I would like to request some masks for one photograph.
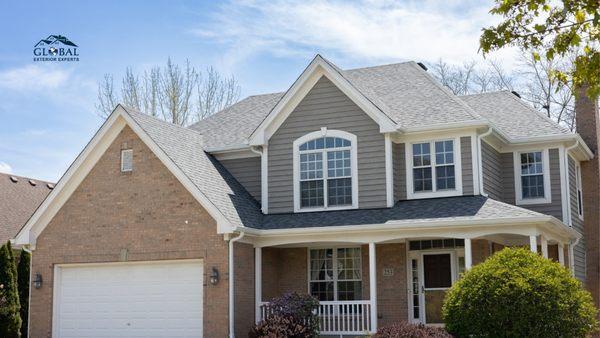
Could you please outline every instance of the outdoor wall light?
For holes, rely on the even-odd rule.
[[[42,285],[43,281],[41,274],[37,273],[36,273],[34,277],[33,284],[35,288],[36,289],[40,289]]]
[[[219,282],[219,273],[218,271],[214,266],[210,275],[210,284],[215,285]]]

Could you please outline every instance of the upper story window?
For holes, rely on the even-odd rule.
[[[583,202],[582,187],[581,172],[581,168],[579,164],[576,164],[575,170],[576,180],[577,203],[577,209],[579,218],[583,219]]]
[[[412,143],[407,145],[407,163],[411,164],[407,168],[407,181],[409,198],[420,198],[459,195],[462,194],[462,183],[460,171],[460,153],[456,146],[460,143],[456,140],[453,139],[449,140],[440,140]]]
[[[295,211],[310,211],[336,209],[356,208],[358,204],[356,136],[352,134],[336,130],[329,130],[325,129],[308,134],[294,141],[294,200]]]
[[[517,204],[527,204],[548,203],[551,201],[550,196],[550,180],[549,175],[548,150],[535,150],[537,151],[515,152],[515,176],[516,198]]]

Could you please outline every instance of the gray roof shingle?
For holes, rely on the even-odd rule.
[[[443,86],[415,62],[408,62],[364,68],[342,70],[327,60],[335,70],[401,128],[416,128],[433,126],[442,124],[481,123],[491,122],[499,131],[512,138],[518,138],[569,134],[570,132],[534,109],[511,93],[506,91],[463,96],[457,96]],[[262,95],[251,96],[216,114],[189,127],[204,134],[206,149],[210,150],[228,148],[243,147],[247,139],[265,118],[285,93],[274,93]]]
[[[13,238],[27,221],[53,188],[54,184],[52,183],[9,174],[0,173],[0,245]],[[34,185],[29,182],[34,182]]]
[[[213,156],[206,153],[203,149],[202,135],[196,131],[159,120],[126,107],[127,112],[133,119],[182,171],[193,183],[224,215],[234,226],[258,226],[262,215],[257,203],[241,185]]]
[[[530,137],[573,134],[568,129],[564,128],[527,104],[512,93],[508,91],[499,91],[463,96],[459,97],[481,115],[487,119],[503,133],[513,139],[526,138]]]
[[[265,215],[259,229],[307,228],[312,227],[379,224],[406,222],[413,224],[435,220],[467,221],[535,217],[546,216],[536,212],[481,196],[462,196],[460,197],[452,197],[416,200],[399,201],[392,208],[372,209],[365,209],[289,214],[273,214]]]

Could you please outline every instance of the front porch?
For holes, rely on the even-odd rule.
[[[360,236],[352,231],[338,232],[335,236],[324,233],[317,235],[261,237],[255,240],[255,318],[257,322],[265,318],[271,311],[268,300],[288,292],[309,293],[321,300],[317,310],[322,335],[360,335],[375,332],[378,327],[400,321],[409,321],[430,324],[442,324],[441,307],[446,290],[459,278],[460,273],[483,261],[490,255],[506,246],[528,246],[531,250],[569,267],[572,259],[573,234],[569,229],[533,224],[519,226],[496,224],[496,226],[477,227],[460,225],[435,229],[426,227],[363,232]]]

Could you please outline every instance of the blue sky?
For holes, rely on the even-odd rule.
[[[139,71],[165,63],[168,57],[182,63],[187,57],[198,68],[213,66],[223,73],[234,75],[242,86],[242,96],[286,90],[316,53],[320,53],[344,69],[409,60],[432,61],[442,58],[453,64],[477,58],[477,40],[481,28],[496,21],[487,13],[493,1],[456,0],[390,1],[243,1],[57,1],[4,1],[0,6],[0,27],[5,37],[0,52],[0,171],[52,181],[57,181],[103,122],[95,110],[98,82],[106,72],[119,79],[128,65]],[[79,46],[80,62],[33,62],[32,50],[36,42],[52,34],[65,35]],[[510,50],[493,55],[510,66],[514,57]]]

